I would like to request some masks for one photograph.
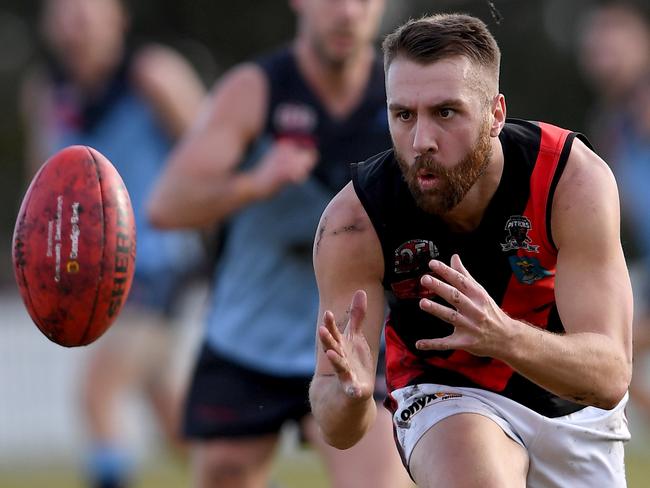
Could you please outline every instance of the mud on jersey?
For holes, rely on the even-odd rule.
[[[526,379],[500,360],[475,356],[463,350],[438,351],[420,351],[414,346],[418,339],[444,337],[452,332],[451,325],[419,309],[419,299],[428,296],[428,291],[419,284],[420,277],[429,271],[428,263],[433,257],[449,264],[452,254],[458,253],[467,269],[509,316],[553,332],[564,332],[555,303],[554,287],[557,252],[551,233],[551,210],[554,192],[567,160],[573,140],[580,135],[545,123],[508,119],[499,137],[504,153],[504,167],[501,181],[478,227],[473,232],[459,233],[450,231],[441,219],[425,212],[416,206],[391,149],[353,167],[354,188],[373,224],[381,242],[385,265],[384,285],[390,308],[385,330],[387,349],[387,379],[389,391],[416,383],[433,383],[486,389],[508,397],[548,417],[556,417],[580,410],[583,406],[560,398]]]

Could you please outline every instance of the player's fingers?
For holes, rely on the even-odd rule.
[[[464,313],[471,312],[475,307],[471,300],[456,288],[445,282],[437,278],[430,275],[424,275],[421,279],[421,284],[426,288],[438,296],[442,298],[455,308]]]
[[[457,348],[449,338],[452,336],[448,336],[448,337],[436,339],[422,339],[417,341],[415,345],[418,350],[430,350],[443,351],[455,349]]]
[[[333,313],[330,311],[325,311],[323,318],[323,324],[334,338],[336,341],[340,342],[342,338],[342,335],[336,323]]]
[[[462,273],[458,270],[438,260],[431,260],[429,263],[429,268],[437,275],[457,289],[462,293],[471,298],[475,295],[480,287],[478,286],[476,282],[465,268],[465,273]]]
[[[443,305],[428,299],[421,299],[419,303],[420,308],[424,311],[439,318],[440,319],[456,327],[468,327],[471,325],[465,316],[457,310]]]
[[[350,311],[350,324],[351,330],[355,333],[361,331],[363,322],[367,309],[367,296],[365,290],[357,290],[354,294],[352,299]]]
[[[332,335],[326,327],[320,325],[318,332],[319,339],[324,351],[332,350],[336,352],[338,355],[343,356],[343,350],[341,345]]]
[[[347,360],[339,355],[335,351],[330,349],[326,351],[326,356],[328,359],[339,379],[342,384],[351,382],[351,374]]]
[[[450,263],[452,268],[457,270],[458,271],[462,274],[470,278],[471,278],[471,274],[469,272],[464,266],[459,255],[458,254],[454,254],[451,258]]]
[[[309,177],[313,169],[314,165],[313,163],[305,162],[303,163],[305,164],[297,165],[289,170],[287,177],[290,182],[294,184],[300,184],[306,181]]]

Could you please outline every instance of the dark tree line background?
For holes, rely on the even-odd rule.
[[[576,36],[580,15],[594,0],[493,0],[387,0],[388,8],[382,31],[387,32],[407,18],[440,11],[458,11],[477,15],[488,23],[500,44],[503,53],[501,83],[501,90],[506,96],[509,116],[547,121],[585,132],[587,113],[593,98],[581,78],[575,51]],[[158,41],[172,45],[185,54],[200,72],[206,84],[210,85],[227,69],[237,62],[259,54],[277,44],[289,41],[294,33],[294,18],[287,0],[244,0],[230,1],[208,0],[136,0],[129,2],[132,9],[134,37]],[[23,133],[18,107],[20,83],[27,69],[39,57],[38,18],[39,0],[0,0],[0,285],[13,286],[11,267],[11,238],[16,214],[27,183],[23,171]],[[490,10],[489,3],[493,3],[501,16]]]

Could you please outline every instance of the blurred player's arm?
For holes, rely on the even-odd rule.
[[[131,73],[133,81],[138,90],[150,101],[159,119],[171,137],[175,139],[180,137],[196,118],[206,91],[201,81],[193,68],[179,53],[163,45],[152,44],[142,48],[136,53]]]
[[[310,389],[310,400],[313,413],[328,443],[340,449],[351,447],[360,440],[373,423],[376,413],[376,406],[373,395],[379,346],[385,308],[384,292],[381,281],[383,274],[383,256],[380,244],[371,222],[352,188],[352,184],[348,184],[329,205],[322,216],[315,239],[314,250],[314,264],[320,295],[319,320],[317,326],[317,366]]]
[[[316,151],[290,142],[276,142],[254,168],[245,171],[237,169],[250,145],[264,129],[268,105],[268,81],[260,67],[251,63],[233,68],[214,88],[198,118],[172,154],[162,175],[156,184],[148,205],[149,217],[153,224],[161,228],[210,226],[249,204],[269,197],[287,183],[302,181],[307,177],[316,160]]]

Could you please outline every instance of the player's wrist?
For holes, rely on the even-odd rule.
[[[258,169],[252,169],[252,170],[240,173],[238,176],[238,180],[241,194],[248,201],[255,201],[264,200],[270,197],[273,193],[272,189],[267,176]]]
[[[242,173],[246,178],[249,193],[254,200],[264,200],[269,198],[275,194],[281,186],[277,180],[267,171],[266,171],[262,165],[258,165],[258,166],[245,173]]]

